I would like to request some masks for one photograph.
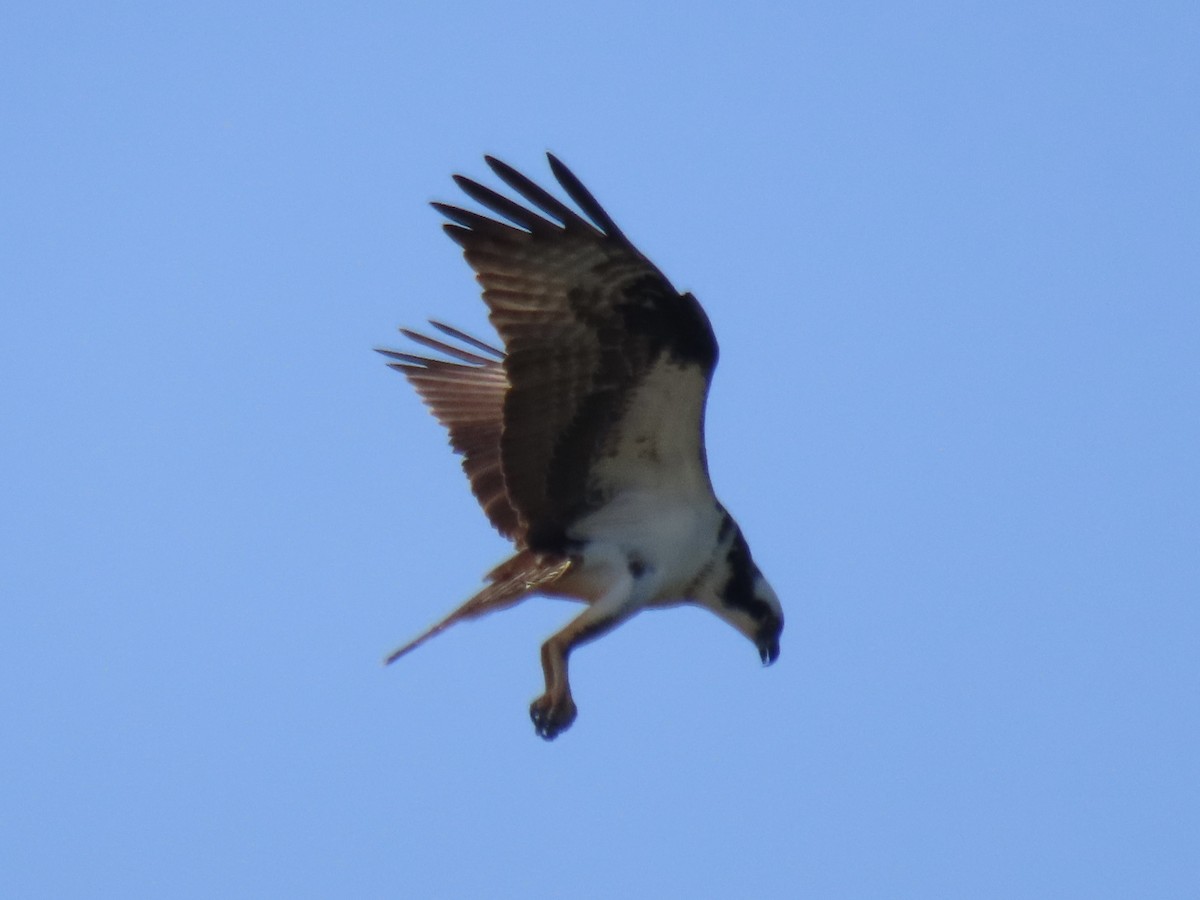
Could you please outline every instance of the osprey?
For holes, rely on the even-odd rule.
[[[486,587],[440,622],[387,657],[389,664],[454,623],[513,605],[534,593],[583,601],[584,610],[541,646],[546,691],[529,708],[536,732],[549,741],[570,726],[577,715],[567,675],[569,653],[647,607],[692,603],[711,610],[754,643],[765,666],[777,659],[783,622],[780,601],[753,561],[743,533],[712,492],[703,439],[705,402],[719,349],[706,314],[692,294],[680,293],[628,239],[578,179],[550,153],[550,170],[586,218],[506,164],[485,156],[495,174],[530,205],[525,206],[467,178],[453,176],[465,194],[507,222],[442,203],[431,204],[450,221],[443,226],[474,270],[503,350],[433,320],[441,339],[403,329],[404,336],[437,356],[380,349],[408,379],[448,432],[477,499],[495,529],[514,544],[516,553],[489,573]]]

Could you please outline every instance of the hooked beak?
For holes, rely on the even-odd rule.
[[[777,636],[763,637],[757,643],[760,657],[764,666],[768,666],[775,662],[779,655],[780,651],[779,641]]]

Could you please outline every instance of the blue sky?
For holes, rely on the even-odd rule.
[[[1,895],[18,897],[408,896],[415,897],[1193,897],[1200,893],[1200,419],[1200,17],[1194,4],[604,4],[461,4],[9,4],[0,33],[0,408],[4,470],[0,549]],[[525,710],[540,688],[539,643],[575,611],[549,599],[453,630],[388,670],[381,656],[470,594],[506,549],[478,511],[438,426],[372,349],[431,316],[487,333],[471,274],[425,202],[457,199],[451,172],[486,178],[485,152],[546,181],[546,149],[573,167],[642,250],[705,304],[723,347],[707,419],[712,478],[786,606],[781,660],[763,671],[751,646],[712,616],[693,610],[645,613],[573,659],[579,722],[552,746],[535,738]]]

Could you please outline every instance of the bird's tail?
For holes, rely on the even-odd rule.
[[[394,651],[386,657],[385,664],[390,664],[459,621],[475,618],[494,611],[510,607],[531,595],[547,589],[569,571],[572,564],[570,559],[553,555],[539,554],[525,548],[495,568],[487,577],[490,583],[458,608],[414,639]]]

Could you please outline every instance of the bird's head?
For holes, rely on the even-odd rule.
[[[769,665],[777,659],[780,651],[779,641],[783,626],[784,616],[778,596],[752,559],[748,546],[739,529],[735,529],[728,541],[725,558],[713,596],[702,602],[755,644],[764,665]]]
[[[778,658],[780,650],[780,636],[783,629],[783,615],[781,605],[776,593],[760,572],[756,572],[754,595],[763,612],[755,623],[755,628],[752,638],[758,649],[764,665],[770,665]]]

